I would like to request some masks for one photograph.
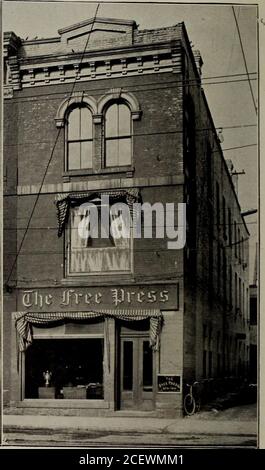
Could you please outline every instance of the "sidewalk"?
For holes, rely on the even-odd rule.
[[[254,408],[241,407],[237,407],[236,412],[231,409],[220,412],[214,411],[203,412],[193,415],[195,416],[173,419],[164,419],[144,417],[122,417],[118,416],[112,417],[84,417],[64,416],[4,415],[3,419],[4,433],[17,432],[25,430],[33,430],[45,432],[45,430],[53,430],[65,432],[77,431],[98,432],[127,433],[143,434],[147,433],[158,434],[173,434],[178,435],[188,434],[237,435],[255,436],[257,433],[257,423],[255,416]]]

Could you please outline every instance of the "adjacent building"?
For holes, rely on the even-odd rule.
[[[11,31],[4,34],[5,69],[4,102],[4,255],[5,291],[4,310],[4,402],[20,412],[89,415],[113,415],[118,411],[137,410],[157,416],[178,416],[182,411],[184,384],[196,379],[227,376],[243,376],[248,372],[249,352],[248,232],[233,182],[231,163],[225,161],[201,82],[202,59],[198,51],[192,51],[184,23],[153,30],[140,30],[135,21],[95,18],[60,29],[56,38],[24,40]],[[183,249],[169,249],[167,235],[148,237],[134,237],[134,226],[127,237],[107,235],[110,227],[119,234],[125,220],[116,203],[125,203],[134,214],[134,204],[174,204],[175,228],[178,222],[178,204],[186,204],[186,243]],[[100,224],[102,237],[98,238],[86,207],[88,203],[96,205],[100,220],[109,220]],[[89,236],[79,237],[80,222],[90,229]]]

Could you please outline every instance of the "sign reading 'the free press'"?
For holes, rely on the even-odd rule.
[[[159,308],[164,310],[171,309],[178,309],[179,302],[178,297],[178,284],[165,285],[161,285],[122,287],[115,288],[111,287],[104,287],[100,288],[96,287],[87,288],[83,287],[73,288],[45,288],[21,290],[18,297],[19,310],[34,311],[53,311],[88,310],[92,308],[151,308]]]

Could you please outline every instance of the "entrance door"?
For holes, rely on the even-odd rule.
[[[121,409],[125,409],[152,410],[154,406],[153,397],[153,352],[149,345],[149,341],[148,337],[141,337],[121,337],[121,379],[120,388],[121,394],[120,405]]]

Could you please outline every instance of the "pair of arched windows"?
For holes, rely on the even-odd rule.
[[[103,164],[105,168],[120,166],[126,166],[131,164],[132,154],[132,124],[131,111],[127,105],[123,100],[112,101],[106,109],[103,116],[103,124],[102,133],[104,142],[103,149]],[[66,165],[68,171],[74,170],[89,169],[93,169],[93,157],[95,150],[95,133],[92,114],[89,108],[86,105],[80,104],[70,109],[67,117],[66,136],[66,142],[67,152]]]

